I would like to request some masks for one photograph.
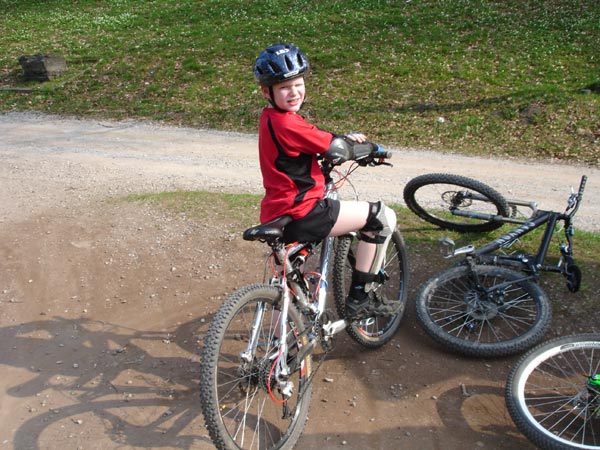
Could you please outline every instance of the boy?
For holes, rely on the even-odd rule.
[[[338,162],[352,159],[354,143],[366,143],[366,137],[360,133],[354,133],[343,136],[324,131],[308,123],[298,114],[304,103],[306,93],[304,77],[309,71],[309,62],[300,49],[291,44],[277,44],[267,48],[260,53],[254,65],[255,78],[269,104],[262,112],[259,127],[259,156],[265,194],[261,204],[260,221],[264,223],[283,215],[289,215],[294,219],[284,230],[285,242],[304,241],[318,241],[328,236],[338,236],[359,230],[360,241],[357,250],[357,260],[345,309],[348,319],[357,320],[375,315],[392,315],[396,313],[394,306],[380,302],[370,293],[365,291],[365,285],[375,281],[380,268],[374,263],[386,248],[396,225],[396,214],[381,202],[338,201],[324,198],[324,178],[316,155]]]

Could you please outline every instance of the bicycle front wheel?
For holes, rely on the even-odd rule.
[[[399,309],[396,314],[388,317],[372,317],[351,322],[346,329],[349,335],[358,343],[368,348],[373,348],[381,346],[388,342],[399,328],[406,306],[408,295],[409,269],[407,251],[403,238],[399,231],[395,231],[390,241],[382,267],[387,277],[387,281],[376,288],[376,293],[379,297],[399,302]],[[336,308],[341,318],[345,316],[345,301],[350,288],[351,278],[356,262],[355,258],[357,239],[349,235],[337,238],[333,270],[333,289]]]
[[[422,287],[417,296],[416,305],[417,320],[430,337],[447,348],[469,356],[484,357],[499,357],[518,353],[530,347],[540,340],[549,327],[551,319],[551,305],[546,295],[537,284],[525,279],[521,273],[497,266],[477,265],[472,268],[468,266],[458,266],[441,272],[428,280]]]
[[[521,432],[536,445],[544,449],[558,450],[569,449],[600,449],[600,334],[584,334],[557,338],[540,345],[528,352],[509,373],[506,386],[505,397],[508,410],[514,422]]]
[[[476,214],[482,214],[486,216],[500,216],[509,217],[510,211],[507,202],[501,194],[492,188],[476,180],[466,177],[452,174],[434,173],[416,177],[409,181],[404,188],[403,194],[406,206],[418,216],[426,221],[442,228],[459,232],[481,232],[494,230],[502,226],[503,222],[493,220],[489,218],[475,217]]]
[[[307,419],[312,389],[310,378],[312,369],[310,353],[294,366],[298,368],[287,378],[293,391],[291,397],[284,397],[278,388],[272,371],[277,362],[279,349],[277,333],[279,329],[280,311],[280,289],[258,283],[235,291],[221,306],[212,321],[206,336],[202,354],[200,377],[200,401],[207,429],[214,444],[218,449],[284,450],[293,448],[301,433]],[[301,315],[294,306],[290,304],[288,318],[288,332],[287,341],[289,350],[288,361],[290,365],[302,347],[308,344]]]

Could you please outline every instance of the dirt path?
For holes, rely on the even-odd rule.
[[[2,197],[0,201],[0,220],[18,220],[49,205],[61,205],[66,207],[81,200],[91,200],[124,193],[181,189],[211,189],[219,191],[260,193],[262,189],[257,159],[256,136],[221,132],[169,127],[133,122],[105,122],[70,120],[31,114],[0,114],[0,176],[2,180]],[[484,159],[434,153],[429,151],[392,148],[394,167],[356,173],[353,178],[362,198],[402,202],[402,190],[405,183],[415,176],[431,172],[446,172],[470,176],[485,182],[509,198],[536,200],[542,209],[564,209],[570,186],[577,186],[582,174],[587,174],[589,179],[583,204],[577,218],[577,227],[600,232],[600,202],[592,200],[600,197],[600,173],[598,169],[560,164],[534,163],[503,159]],[[24,190],[24,179],[29,182]]]
[[[77,121],[30,114],[0,114],[0,329],[2,378],[0,382],[0,449],[212,449],[202,422],[197,399],[198,349],[213,311],[232,288],[260,279],[261,269],[255,264],[239,264],[239,260],[258,261],[263,250],[230,235],[228,217],[216,211],[203,223],[157,210],[146,204],[106,201],[124,194],[180,189],[206,189],[235,192],[261,192],[254,136],[174,128],[128,122]],[[413,312],[409,310],[402,328],[391,344],[378,351],[365,351],[343,336],[317,379],[310,420],[297,448],[331,449],[526,449],[531,447],[515,429],[505,409],[502,391],[507,370],[516,359],[485,361],[460,358],[433,345],[415,324]],[[587,198],[598,198],[599,173],[587,168],[441,156],[430,152],[399,149],[394,158],[395,166],[353,177],[362,197],[399,201],[404,182],[416,175],[440,170],[481,178],[504,193],[536,198],[544,208],[563,207],[565,188],[576,183],[583,172],[590,176]],[[578,226],[599,230],[598,204],[588,200],[582,207]],[[413,289],[436,269],[423,265],[417,254],[413,261]],[[535,179],[531,189],[525,181]]]

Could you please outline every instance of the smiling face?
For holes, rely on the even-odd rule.
[[[276,106],[282,110],[295,113],[299,111],[305,99],[305,85],[303,76],[279,83],[272,86],[272,91],[267,87],[262,87],[263,94],[268,100],[271,96],[271,91],[273,96],[272,100]]]

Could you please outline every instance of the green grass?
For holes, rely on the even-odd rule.
[[[148,119],[196,127],[255,132],[259,113],[264,103],[251,77],[254,59],[264,46],[286,40],[301,46],[313,64],[305,113],[317,126],[337,132],[361,130],[384,145],[422,147],[475,154],[550,158],[598,165],[600,160],[600,93],[600,21],[600,9],[596,0],[508,0],[492,2],[480,0],[333,0],[321,3],[302,0],[261,1],[229,0],[92,1],[0,0],[0,111],[30,110],[91,117]],[[54,81],[40,84],[23,81],[18,56],[42,52],[65,55],[69,71]],[[19,93],[13,88],[30,89]]]

